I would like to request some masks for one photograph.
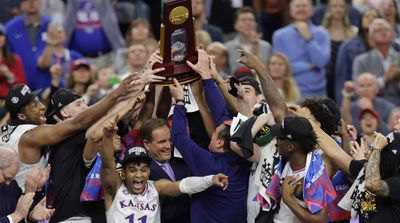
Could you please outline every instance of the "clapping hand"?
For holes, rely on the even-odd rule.
[[[44,197],[33,209],[30,213],[29,215],[29,219],[36,221],[48,220],[54,214],[55,210],[53,209],[47,209],[45,205],[46,203],[46,197]]]
[[[43,187],[49,176],[51,168],[49,163],[47,166],[43,171],[40,171],[40,168],[38,163],[33,169],[32,171],[27,174],[25,182],[25,193],[34,192],[35,192]]]

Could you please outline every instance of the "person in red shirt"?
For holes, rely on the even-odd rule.
[[[23,66],[22,62],[19,56],[10,52],[7,45],[6,36],[5,37],[6,32],[4,26],[0,23],[0,107],[4,106],[4,100],[10,88],[13,84],[22,83],[26,84],[27,83]]]

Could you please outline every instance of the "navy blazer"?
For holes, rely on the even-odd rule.
[[[177,197],[160,197],[161,208],[161,223],[186,223],[190,222],[190,198],[186,193]],[[183,159],[178,158],[170,159],[170,164],[173,171],[175,175],[176,181],[180,181],[184,178],[191,176],[191,173],[189,169]],[[155,181],[161,179],[166,179],[171,180],[165,171],[153,160],[151,162],[151,171],[149,179]]]
[[[19,198],[22,194],[22,191],[18,185],[15,180],[12,180],[9,185],[5,185],[1,187],[0,188],[0,223],[9,223],[9,221],[7,217],[7,215],[11,214],[15,211],[17,203]]]

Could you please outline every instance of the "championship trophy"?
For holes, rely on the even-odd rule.
[[[186,59],[194,64],[197,63],[197,57],[195,33],[194,29],[191,5],[191,0],[167,0],[164,2],[163,13],[163,22],[160,28],[160,55],[163,59],[163,64],[157,63],[153,65],[153,69],[164,67],[164,71],[157,73],[157,75],[166,77],[167,79],[157,85],[173,85],[173,78],[176,78],[180,84],[188,83],[200,78],[201,77],[186,64]]]

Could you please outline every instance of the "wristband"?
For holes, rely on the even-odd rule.
[[[354,96],[354,95],[353,91],[352,93],[345,92],[347,91],[342,90],[342,92],[341,92],[343,97],[348,98],[350,98]]]
[[[178,104],[176,103],[182,102],[184,105],[185,103],[184,99],[175,99],[175,103]]]
[[[376,150],[380,152],[382,150],[377,148],[373,146],[371,148],[371,152],[372,151]]]

